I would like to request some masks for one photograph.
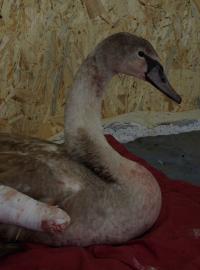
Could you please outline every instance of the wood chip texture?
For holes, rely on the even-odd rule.
[[[184,100],[180,106],[176,104],[144,82],[122,75],[116,76],[110,84],[102,106],[102,117],[110,117],[130,112],[141,111],[172,112],[190,111],[200,108],[200,15],[200,1],[180,0],[151,0],[147,1],[141,0],[67,0],[41,0],[0,0],[0,131],[36,136],[42,138],[48,138],[63,130],[63,112],[66,96],[73,82],[74,76],[80,64],[99,41],[111,34],[121,31],[125,31],[145,37],[154,45],[168,74],[170,81]]]

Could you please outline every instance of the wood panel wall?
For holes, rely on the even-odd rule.
[[[119,76],[113,79],[110,85],[103,104],[103,117],[109,117],[135,111],[188,111],[200,108],[200,0],[194,0],[109,0],[23,0],[0,0],[0,131],[13,132],[47,138],[63,129],[63,110],[65,102],[65,96],[72,84],[77,69],[85,57],[101,39],[115,32],[125,31],[143,36],[152,42],[161,58],[171,82],[183,98],[183,103],[179,106],[174,103],[147,84],[126,76]]]

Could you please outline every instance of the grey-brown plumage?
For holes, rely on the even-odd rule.
[[[0,236],[7,240],[16,239],[20,241],[26,240],[46,243],[52,245],[87,245],[97,243],[120,243],[139,235],[151,227],[159,214],[161,203],[161,194],[158,184],[150,172],[138,164],[127,160],[114,151],[104,138],[100,120],[101,101],[108,81],[117,73],[129,74],[145,80],[148,76],[148,72],[151,72],[151,81],[157,71],[158,58],[154,49],[146,40],[127,33],[120,33],[109,37],[98,45],[96,49],[90,54],[81,66],[76,76],[75,81],[66,104],[65,119],[65,145],[58,145],[44,141],[0,134],[0,185],[8,186],[41,202],[48,204],[56,205],[67,213],[71,220],[61,232],[42,231],[30,230],[14,225],[0,225]],[[168,83],[165,88],[156,74],[154,83],[161,91],[165,90],[171,98],[179,100],[178,96]],[[142,51],[155,65],[149,68],[145,57],[139,56],[138,51]]]

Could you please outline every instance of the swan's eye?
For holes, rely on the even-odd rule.
[[[138,54],[139,56],[143,58],[144,56],[144,52],[143,51],[139,51]]]

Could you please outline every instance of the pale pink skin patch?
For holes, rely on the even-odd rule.
[[[66,228],[66,224],[56,224],[56,222],[55,221],[43,220],[41,223],[41,227],[44,232],[58,233],[62,233],[65,229]]]
[[[0,185],[0,223],[14,224],[32,230],[50,232],[50,233],[63,232],[67,226],[70,222],[70,218],[64,211],[60,209],[55,206],[50,206],[46,204],[33,199],[30,197],[14,189],[7,186]]]

